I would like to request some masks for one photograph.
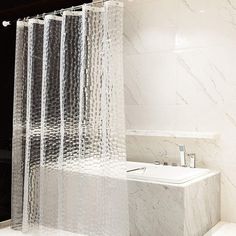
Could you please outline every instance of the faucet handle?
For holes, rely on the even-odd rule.
[[[160,165],[161,164],[160,161],[156,160],[157,161],[154,161],[155,166],[156,165]]]
[[[187,154],[187,155],[189,159],[189,167],[192,168],[196,168],[196,154],[194,153],[191,153]]]

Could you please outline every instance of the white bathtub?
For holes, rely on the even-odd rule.
[[[135,179],[149,181],[153,181],[165,183],[176,184],[181,184],[202,176],[207,175],[210,171],[211,170],[200,168],[191,168],[187,167],[171,166],[157,165],[149,163],[133,162],[127,162],[127,175],[128,179]],[[130,171],[135,169],[139,169],[140,167],[140,170]]]

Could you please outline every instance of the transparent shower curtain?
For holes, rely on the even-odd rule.
[[[12,201],[11,199],[12,209],[11,213],[12,217],[12,225],[14,229],[21,229],[22,224],[23,210],[23,204],[24,172],[25,161],[26,129],[26,105],[27,77],[27,62],[28,40],[27,42],[28,34],[28,24],[25,22],[17,21],[16,44],[15,66],[14,97],[13,120],[13,127],[12,150]]]
[[[19,22],[17,26],[16,61],[16,81],[15,98],[19,103],[15,102],[14,125],[19,119],[19,115],[23,116],[24,109],[26,114],[20,121],[20,135],[14,127],[13,160],[13,182],[12,227],[27,232],[39,233],[43,235],[90,235],[125,236],[129,234],[128,204],[126,183],[124,114],[122,56],[122,19],[123,10],[122,3],[115,1],[108,1],[101,5],[91,4],[83,5],[82,11],[64,11],[62,16],[47,15],[44,20],[32,19],[27,23]],[[19,60],[23,55],[20,50],[28,51],[28,60]],[[22,96],[26,91],[27,87],[27,102]],[[27,68],[27,80],[24,72]],[[22,151],[17,153],[19,146]]]

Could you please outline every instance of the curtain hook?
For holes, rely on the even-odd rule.
[[[62,16],[64,11],[63,7],[60,11],[60,15]]]
[[[24,16],[23,21],[26,22],[31,18],[28,16],[26,17],[25,18]]]
[[[10,21],[3,21],[2,24],[5,28],[6,27],[12,24],[11,23]]]

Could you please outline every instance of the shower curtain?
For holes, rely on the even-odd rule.
[[[122,23],[123,6],[121,2],[111,0],[98,4],[94,3],[83,5],[81,11],[69,10],[64,11],[62,16],[48,15],[42,20],[36,18],[17,22],[15,74],[13,133],[12,202],[12,228],[41,235],[69,235],[124,236],[129,235],[128,205],[126,179],[126,166],[123,88],[122,53]]]

